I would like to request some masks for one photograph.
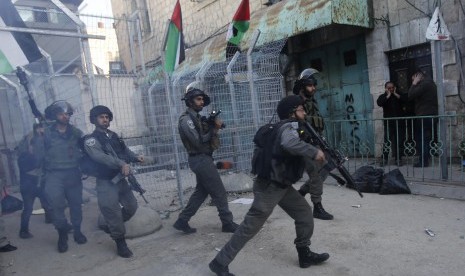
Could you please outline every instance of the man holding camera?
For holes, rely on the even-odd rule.
[[[219,147],[218,131],[223,125],[222,121],[215,117],[214,125],[203,122],[199,113],[206,106],[210,105],[210,98],[202,89],[199,82],[196,81],[188,85],[183,99],[187,107],[186,111],[180,116],[178,125],[180,137],[189,156],[188,161],[191,170],[195,173],[197,182],[195,190],[184,209],[179,215],[178,219],[172,227],[187,234],[195,233],[196,229],[189,226],[188,222],[195,214],[209,194],[217,208],[222,225],[222,232],[234,233],[238,226],[233,220],[233,216],[228,206],[226,190],[223,184],[212,157],[213,151]]]

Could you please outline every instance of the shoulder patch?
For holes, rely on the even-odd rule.
[[[187,122],[188,127],[192,129],[195,129],[195,126],[192,120],[190,119],[188,119]]]
[[[85,140],[86,147],[87,146],[89,146],[90,147],[95,145],[96,143],[96,139],[92,137],[90,138]]]

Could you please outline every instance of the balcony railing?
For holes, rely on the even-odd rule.
[[[465,114],[455,115],[411,117],[401,117],[382,119],[342,120],[326,121],[326,135],[330,144],[341,151],[345,155],[350,158],[346,165],[352,172],[360,166],[368,165],[384,167],[386,171],[399,168],[407,179],[419,181],[436,181],[465,184]]]

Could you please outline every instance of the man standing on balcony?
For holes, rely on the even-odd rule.
[[[384,129],[383,161],[382,166],[388,163],[389,152],[392,152],[398,166],[402,166],[402,162],[401,158],[404,154],[404,149],[403,144],[405,136],[405,120],[392,119],[383,121]],[[396,85],[391,81],[385,82],[385,92],[378,97],[377,102],[378,106],[383,107],[383,118],[387,119],[395,117],[401,117],[405,116],[403,108],[405,99],[404,95],[398,91]]]
[[[319,134],[322,134],[324,129],[324,121],[319,111],[315,97],[317,82],[315,75],[320,72],[312,68],[307,68],[301,72],[301,73],[293,88],[293,93],[300,96],[304,101],[303,106],[306,112],[305,119]],[[308,192],[314,206],[313,215],[314,218],[325,220],[332,220],[333,216],[324,209],[322,204],[323,182],[328,176],[328,170],[320,170],[325,163],[315,161],[310,159],[306,159],[306,169],[309,179],[303,184],[299,190],[299,193],[304,197]]]
[[[438,108],[437,89],[436,85],[432,79],[426,77],[425,73],[419,69],[412,75],[412,84],[408,92],[408,100],[414,102],[414,110],[415,116],[434,116],[438,115]],[[417,142],[417,149],[419,156],[419,162],[413,165],[416,167],[425,167],[429,166],[430,150],[430,142],[433,140],[434,136],[435,127],[437,120],[436,118],[419,118],[415,120],[415,139]]]

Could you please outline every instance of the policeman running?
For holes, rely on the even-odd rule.
[[[293,90],[294,94],[300,96],[304,101],[303,107],[304,107],[306,113],[305,120],[321,135],[324,129],[324,122],[317,105],[317,102],[314,96],[317,91],[317,79],[314,77],[320,72],[315,69],[309,68],[302,71],[295,83]],[[306,159],[306,169],[309,179],[303,184],[299,190],[303,197],[308,193],[314,206],[313,217],[324,220],[332,220],[333,216],[324,209],[322,203],[323,183],[329,175],[329,171],[320,169],[325,165],[321,162],[316,162],[310,159]]]
[[[294,221],[296,236],[294,241],[298,254],[299,264],[302,269],[325,261],[329,258],[329,254],[325,253],[320,254],[312,252],[309,247],[314,228],[314,224],[311,207],[305,199],[291,186],[302,177],[305,165],[302,159],[311,159],[317,162],[325,162],[325,155],[321,150],[301,140],[299,136],[299,122],[305,120],[305,111],[303,107],[303,101],[300,96],[292,95],[281,100],[277,107],[277,112],[281,121],[286,120],[278,129],[277,137],[272,148],[271,172],[268,179],[256,177],[253,184],[254,199],[251,207],[245,216],[244,220],[231,238],[210,263],[209,268],[219,276],[233,276],[228,267],[245,244],[258,233],[274,209],[278,204]]]
[[[188,85],[183,99],[187,108],[185,112],[180,116],[178,125],[180,137],[189,156],[188,161],[190,168],[196,175],[197,184],[194,192],[190,198],[186,206],[173,226],[176,229],[188,234],[196,232],[196,229],[191,227],[188,223],[198,210],[209,194],[214,204],[217,208],[222,225],[222,232],[234,233],[238,226],[233,220],[233,216],[228,206],[227,195],[225,188],[212,158],[213,151],[219,147],[218,131],[222,126],[222,121],[215,117],[214,126],[203,121],[199,113],[206,106],[210,105],[210,98],[202,89],[200,83],[196,81]]]
[[[144,162],[143,156],[138,156],[130,150],[118,136],[116,133],[108,129],[113,118],[113,114],[109,108],[105,106],[99,105],[91,108],[89,118],[91,123],[95,125],[95,129],[93,133],[85,137],[84,144],[84,149],[91,159],[97,163],[95,165],[98,171],[96,175],[96,188],[98,201],[98,205],[107,225],[104,230],[108,233],[115,242],[117,247],[117,253],[120,257],[129,258],[133,256],[132,252],[128,247],[125,238],[126,231],[124,222],[129,220],[135,214],[138,207],[137,201],[125,177],[120,177],[116,184],[112,180],[120,174],[127,176],[132,172],[129,163],[136,162]]]

